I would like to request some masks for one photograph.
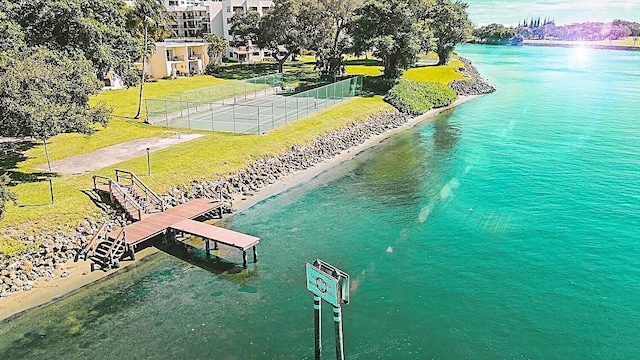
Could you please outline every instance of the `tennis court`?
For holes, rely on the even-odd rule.
[[[165,109],[164,113],[155,113],[146,120],[153,124],[162,126],[193,129],[250,134],[262,134],[325,108],[332,106],[361,93],[362,87],[362,77],[355,77],[293,95],[284,91],[282,86],[270,86],[255,91],[238,94],[232,98],[204,102],[163,99]]]

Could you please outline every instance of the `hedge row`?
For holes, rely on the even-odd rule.
[[[457,97],[455,91],[445,84],[433,82],[417,82],[402,79],[385,94],[385,100],[402,112],[413,116],[422,114],[433,108],[437,108],[447,106],[454,102]]]

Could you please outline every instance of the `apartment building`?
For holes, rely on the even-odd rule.
[[[206,33],[210,33],[224,38],[228,41],[233,40],[230,31],[230,19],[237,12],[257,11],[261,16],[273,5],[273,1],[269,0],[222,0],[218,1],[186,0],[164,0],[168,10],[176,16],[176,23],[174,27],[175,37],[179,38],[196,37],[200,30]],[[239,61],[262,61],[269,53],[249,44],[249,46],[237,47],[230,47],[225,55],[228,59]]]
[[[230,19],[236,12],[256,11],[262,15],[274,4],[272,0],[224,0],[220,1],[182,0],[164,0],[165,5],[169,11],[175,15],[176,22],[173,26],[174,36],[164,41],[155,44],[156,50],[146,64],[145,69],[146,74],[155,78],[160,78],[168,76],[190,76],[202,73],[209,62],[206,43],[198,36],[201,32],[210,33],[231,41],[230,28]],[[269,52],[249,44],[249,46],[237,47],[229,47],[224,57],[232,60],[253,62],[262,61],[265,57],[270,56]],[[142,62],[136,64],[138,69],[142,71]]]

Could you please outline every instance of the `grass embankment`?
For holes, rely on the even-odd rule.
[[[377,96],[365,98],[355,98],[264,135],[239,135],[197,131],[206,135],[202,138],[151,153],[152,176],[146,177],[146,155],[94,172],[101,175],[112,176],[114,168],[124,168],[136,173],[154,189],[161,193],[170,187],[186,183],[193,179],[212,179],[240,170],[255,159],[279,153],[288,149],[294,144],[305,143],[324,133],[343,126],[355,120],[361,120],[372,113],[393,108]],[[59,227],[65,230],[73,226],[86,217],[98,217],[102,214],[87,192],[92,186],[91,174],[75,176],[61,175],[54,177],[55,204],[50,204],[48,183],[43,172],[33,168],[46,162],[43,145],[33,143],[22,158],[4,162],[0,171],[11,170],[16,186],[10,189],[18,195],[19,205],[8,204],[4,218],[0,220],[0,229],[17,229],[20,234],[50,233]],[[90,153],[98,149],[136,139],[171,135],[171,131],[188,131],[184,129],[166,129],[123,119],[131,118],[137,112],[138,88],[105,91],[91,99],[92,104],[103,102],[114,110],[114,118],[108,127],[99,129],[94,135],[64,134],[52,138],[49,143],[49,152],[52,161],[77,155]],[[163,80],[145,85],[145,97],[158,97],[210,86],[229,81],[208,76],[198,76],[173,80]],[[407,71],[405,77],[446,83],[461,76],[454,71],[461,63],[452,60],[450,65],[442,67],[423,66]],[[376,64],[364,63],[351,60],[351,65],[347,65],[347,73],[378,77],[382,68]],[[14,240],[0,237],[0,252],[12,254],[24,250],[24,244]],[[309,70],[308,58],[301,58],[293,67],[306,74]]]

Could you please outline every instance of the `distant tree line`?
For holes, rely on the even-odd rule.
[[[516,33],[526,39],[546,39],[550,38],[558,40],[583,40],[587,41],[602,40],[614,40],[632,36],[636,37],[640,36],[640,23],[622,20],[615,20],[609,23],[597,22],[588,22],[556,26],[554,19],[546,18],[544,20],[538,19],[526,19],[516,27]]]
[[[394,78],[399,76],[403,70],[414,64],[420,52],[435,51],[439,57],[439,64],[446,64],[456,44],[470,37],[472,29],[466,10],[468,6],[466,2],[445,0],[283,0],[274,0],[274,5],[261,17],[254,11],[235,13],[229,22],[234,46],[245,46],[252,44],[264,49],[269,49],[280,66],[280,72],[284,62],[304,49],[315,53],[317,67],[321,74],[334,77],[342,75],[344,71],[344,55],[372,53],[383,61],[385,77]]]

